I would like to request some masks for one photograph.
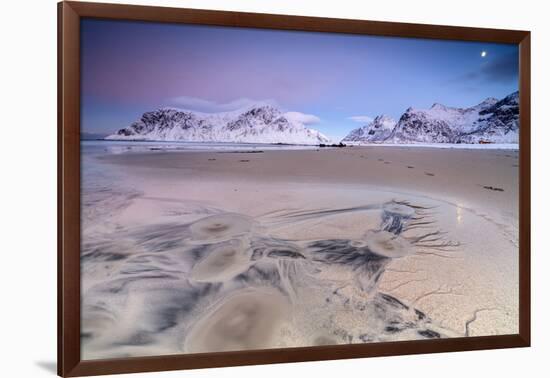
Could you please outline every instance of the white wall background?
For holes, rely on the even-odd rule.
[[[0,109],[0,174],[1,274],[0,346],[1,352],[0,377],[50,377],[54,375],[56,352],[56,0],[51,0],[4,1],[1,7],[0,88],[2,94]],[[141,377],[239,377],[243,378],[291,376],[328,377],[361,376],[461,377],[482,375],[499,377],[548,376],[548,360],[550,356],[550,243],[545,239],[547,215],[550,211],[547,198],[550,130],[549,113],[550,23],[545,1],[471,0],[458,0],[446,2],[439,0],[332,1],[312,0],[127,0],[137,4],[363,19],[520,29],[532,30],[532,90],[533,248],[533,327],[532,348],[492,351],[451,353],[443,354],[215,369],[134,375]]]

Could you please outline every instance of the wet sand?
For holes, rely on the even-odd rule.
[[[108,157],[109,162],[142,168],[150,168],[162,175],[159,169],[187,174],[193,179],[208,179],[253,180],[257,182],[281,182],[359,184],[413,192],[457,202],[477,203],[518,217],[518,152],[513,150],[471,150],[406,147],[384,147],[374,146],[333,149],[274,151],[257,153],[213,152],[198,152],[182,155],[176,152],[167,152],[124,154]],[[503,188],[502,192],[483,187]]]
[[[94,169],[89,169],[90,188],[83,188],[83,351],[85,359],[247,349],[517,333],[518,317],[518,151],[504,150],[457,150],[376,146],[333,149],[249,152],[175,152],[157,151],[101,155],[93,158]]]

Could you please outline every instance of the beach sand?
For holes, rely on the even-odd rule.
[[[301,150],[211,151],[206,152],[157,151],[98,154],[84,161],[82,282],[83,354],[85,359],[384,341],[452,337],[511,334],[518,332],[518,152],[513,150],[471,150],[374,146]]]

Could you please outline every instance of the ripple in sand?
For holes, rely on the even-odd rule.
[[[190,276],[192,280],[206,282],[221,282],[231,278],[246,270],[250,264],[250,254],[246,252],[248,248],[245,242],[237,239],[232,240],[213,245],[207,255],[194,266]]]
[[[274,334],[285,318],[289,311],[289,304],[283,295],[273,290],[247,290],[230,297],[217,306],[214,310],[204,316],[193,328],[185,341],[185,351],[193,353],[223,351],[246,350],[272,347]]]
[[[253,219],[244,215],[229,213],[224,213],[226,214],[215,215],[200,219],[190,225],[191,234],[194,241],[211,242],[217,242],[231,239],[237,236],[245,234],[251,231],[254,225]]]

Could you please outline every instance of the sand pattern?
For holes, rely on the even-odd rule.
[[[362,342],[445,337],[445,331],[431,320],[425,313],[378,289],[378,283],[392,260],[416,253],[450,253],[457,244],[446,240],[440,231],[428,231],[413,237],[404,236],[408,230],[430,224],[430,209],[403,201],[394,201],[351,208],[309,211],[289,211],[254,219],[248,216],[211,209],[212,214],[190,223],[162,223],[118,231],[117,236],[133,246],[129,248],[143,253],[113,254],[114,245],[110,246],[104,241],[96,243],[82,258],[84,266],[118,263],[111,275],[89,289],[84,298],[83,309],[83,330],[85,350],[93,357],[96,353],[120,356],[142,354],[146,351],[185,352],[206,352],[266,348],[280,345],[286,339],[291,346],[293,338],[303,340],[299,345],[313,345],[348,342]],[[380,216],[378,229],[368,230],[358,239],[289,240],[274,237],[265,231],[282,226],[307,227],[308,221],[360,212],[367,217]],[[304,296],[317,298],[316,313],[326,313],[314,331],[303,329],[301,324],[309,322],[306,309],[302,307]],[[352,330],[336,319],[342,309],[357,322],[364,320],[364,325]],[[140,303],[141,312],[131,310]],[[125,321],[128,316],[134,317],[132,322]],[[311,288],[317,288],[312,296]]]
[[[203,182],[195,193],[196,183],[177,187],[185,194],[171,196],[163,190],[156,194],[147,184],[127,185],[136,182],[136,176],[124,181],[119,171],[92,170],[83,188],[82,311],[82,351],[84,359],[90,359],[356,343],[513,333],[515,328],[517,303],[508,300],[516,294],[507,287],[497,290],[507,279],[514,283],[513,266],[493,264],[493,255],[475,255],[469,229],[452,231],[452,227],[465,219],[472,227],[489,230],[486,243],[498,246],[502,255],[515,244],[513,226],[492,215],[444,201],[363,188],[340,192],[330,188],[315,193],[311,187],[287,184],[294,194],[281,194],[277,188],[250,185],[247,189],[228,182],[214,186]],[[250,204],[246,208],[230,205],[235,198],[252,198],[252,193],[265,201],[264,207]],[[207,190],[225,194],[214,202],[200,199],[213,197]],[[497,242],[503,235],[511,239]]]

